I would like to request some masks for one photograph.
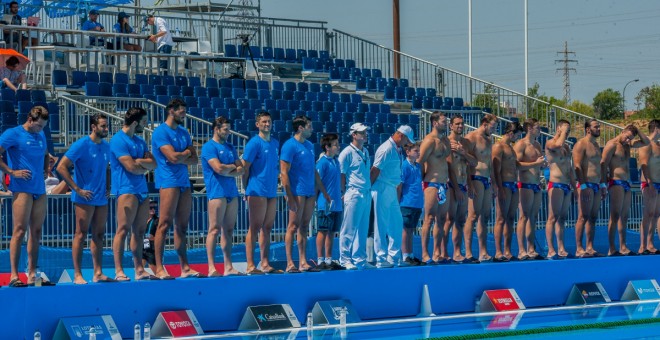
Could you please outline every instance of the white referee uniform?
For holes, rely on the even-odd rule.
[[[342,225],[340,233],[340,265],[345,266],[352,264],[359,268],[363,268],[366,263],[366,246],[369,223],[369,219],[371,204],[371,198],[370,191],[371,187],[370,176],[371,161],[368,153],[365,149],[359,150],[352,143],[339,154],[340,172],[346,176],[346,191],[344,195],[344,212]]]
[[[373,167],[378,168],[380,172],[371,189],[371,194],[374,204],[374,250],[377,262],[377,267],[387,267],[399,265],[401,258],[401,249],[403,222],[396,188],[401,182],[401,167],[404,159],[400,149],[391,137],[380,145],[375,154]]]

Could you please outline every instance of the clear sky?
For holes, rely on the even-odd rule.
[[[626,106],[632,110],[635,96],[642,87],[657,83],[660,77],[660,1],[656,0],[528,0],[529,22],[529,84],[540,83],[540,92],[560,98],[563,94],[563,73],[555,70],[563,65],[554,62],[562,57],[555,52],[562,51],[566,40],[569,50],[577,53],[571,58],[579,60],[575,66],[577,73],[570,74],[571,98],[590,103],[598,91],[609,88],[622,92],[627,81],[639,78],[639,82],[630,84],[626,91]],[[473,0],[473,57],[472,74],[476,77],[524,93],[524,0]],[[468,0],[400,0],[401,51],[463,73],[468,73]],[[261,0],[262,16],[327,21],[330,28],[335,28],[389,47],[393,47],[392,32],[392,1],[386,0]]]

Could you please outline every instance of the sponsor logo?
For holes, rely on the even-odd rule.
[[[183,321],[170,321],[169,323],[170,329],[185,328],[193,326],[191,325],[193,324],[189,321],[185,320]]]
[[[645,294],[654,293],[658,292],[653,288],[643,288],[639,287],[641,288],[637,288],[637,292],[640,294]]]
[[[281,313],[276,313],[272,314],[264,313],[265,314],[261,314],[257,315],[257,319],[261,322],[267,322],[282,321],[287,320],[287,316]]]
[[[601,293],[598,291],[592,291],[586,292],[588,291],[584,290],[581,293],[581,294],[585,299],[591,297],[601,296]]]
[[[495,301],[493,302],[500,304],[508,305],[512,303],[513,301],[513,299],[509,298],[497,298],[493,300]]]

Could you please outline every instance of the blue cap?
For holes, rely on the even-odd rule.
[[[100,14],[98,10],[94,9],[93,9],[89,11],[89,14],[92,15],[98,15]]]

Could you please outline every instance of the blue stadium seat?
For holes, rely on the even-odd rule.
[[[274,48],[274,61],[277,62],[284,62],[285,60],[285,52],[283,48]]]
[[[245,89],[257,89],[257,84],[256,80],[248,79],[246,80],[245,81]]]
[[[232,90],[231,88],[232,94],[232,98],[245,98],[245,90],[242,88],[233,88]]]
[[[412,110],[418,111],[422,109],[423,107],[423,97],[417,96],[413,96],[412,103]]]
[[[358,104],[350,102],[344,104],[346,104],[346,111],[352,113],[357,112],[358,106]]]
[[[262,58],[261,47],[259,46],[250,46],[250,51],[252,55],[252,57],[256,60],[261,60]]]
[[[197,97],[205,97],[208,95],[206,87],[199,86],[195,86],[193,89],[193,95]]]
[[[194,96],[195,94],[194,88],[190,86],[180,86],[181,96]]]
[[[118,95],[125,96],[126,96],[128,92],[127,91],[127,84],[123,83],[116,83],[112,85],[112,95],[116,97],[120,96]]]
[[[217,79],[212,77],[206,77],[205,80],[205,87],[208,88],[215,88],[219,87],[219,84]]]
[[[147,75],[143,74],[135,74],[135,83],[138,84],[147,84],[149,83],[149,79]]]
[[[296,50],[291,48],[287,48],[286,50],[285,48],[285,59],[284,61],[288,63],[297,63]]]
[[[400,80],[399,78],[399,86],[404,87],[408,87],[409,85],[408,79],[401,78]]]
[[[221,78],[220,81],[220,87],[223,88],[232,88],[232,80],[234,79],[225,78]]]
[[[258,92],[258,99],[262,101],[266,100],[271,98],[271,93],[269,90],[265,89],[259,89]]]
[[[93,97],[98,96],[100,95],[99,88],[99,83],[97,82],[86,82],[85,85],[85,95],[89,97]]]
[[[216,97],[220,97],[220,88],[216,87],[207,87],[207,95],[212,98]]]
[[[195,97],[197,100],[197,106],[201,108],[209,108],[211,107],[210,98],[205,96],[198,96],[200,97]]]
[[[273,59],[273,48],[271,47],[263,47],[262,50],[262,60],[267,61],[272,61]]]
[[[223,100],[224,104],[224,108],[231,109],[236,109],[237,107],[236,99],[232,98],[224,98]]]
[[[181,96],[181,90],[179,86],[173,85],[168,85],[167,88],[167,95],[172,96]]]
[[[355,60],[350,59],[346,59],[345,62],[346,68],[355,68],[356,66]]]
[[[406,96],[406,88],[404,87],[397,86],[395,89],[395,101],[398,102],[405,102],[407,101]]]
[[[238,57],[237,49],[236,45],[230,44],[225,44],[224,47],[224,55],[227,57]]]
[[[114,78],[112,73],[108,72],[100,72],[99,75],[99,82],[114,83]]]
[[[175,80],[174,76],[170,75],[163,75],[162,77],[161,75],[162,85],[168,86],[171,85],[175,85]]]

